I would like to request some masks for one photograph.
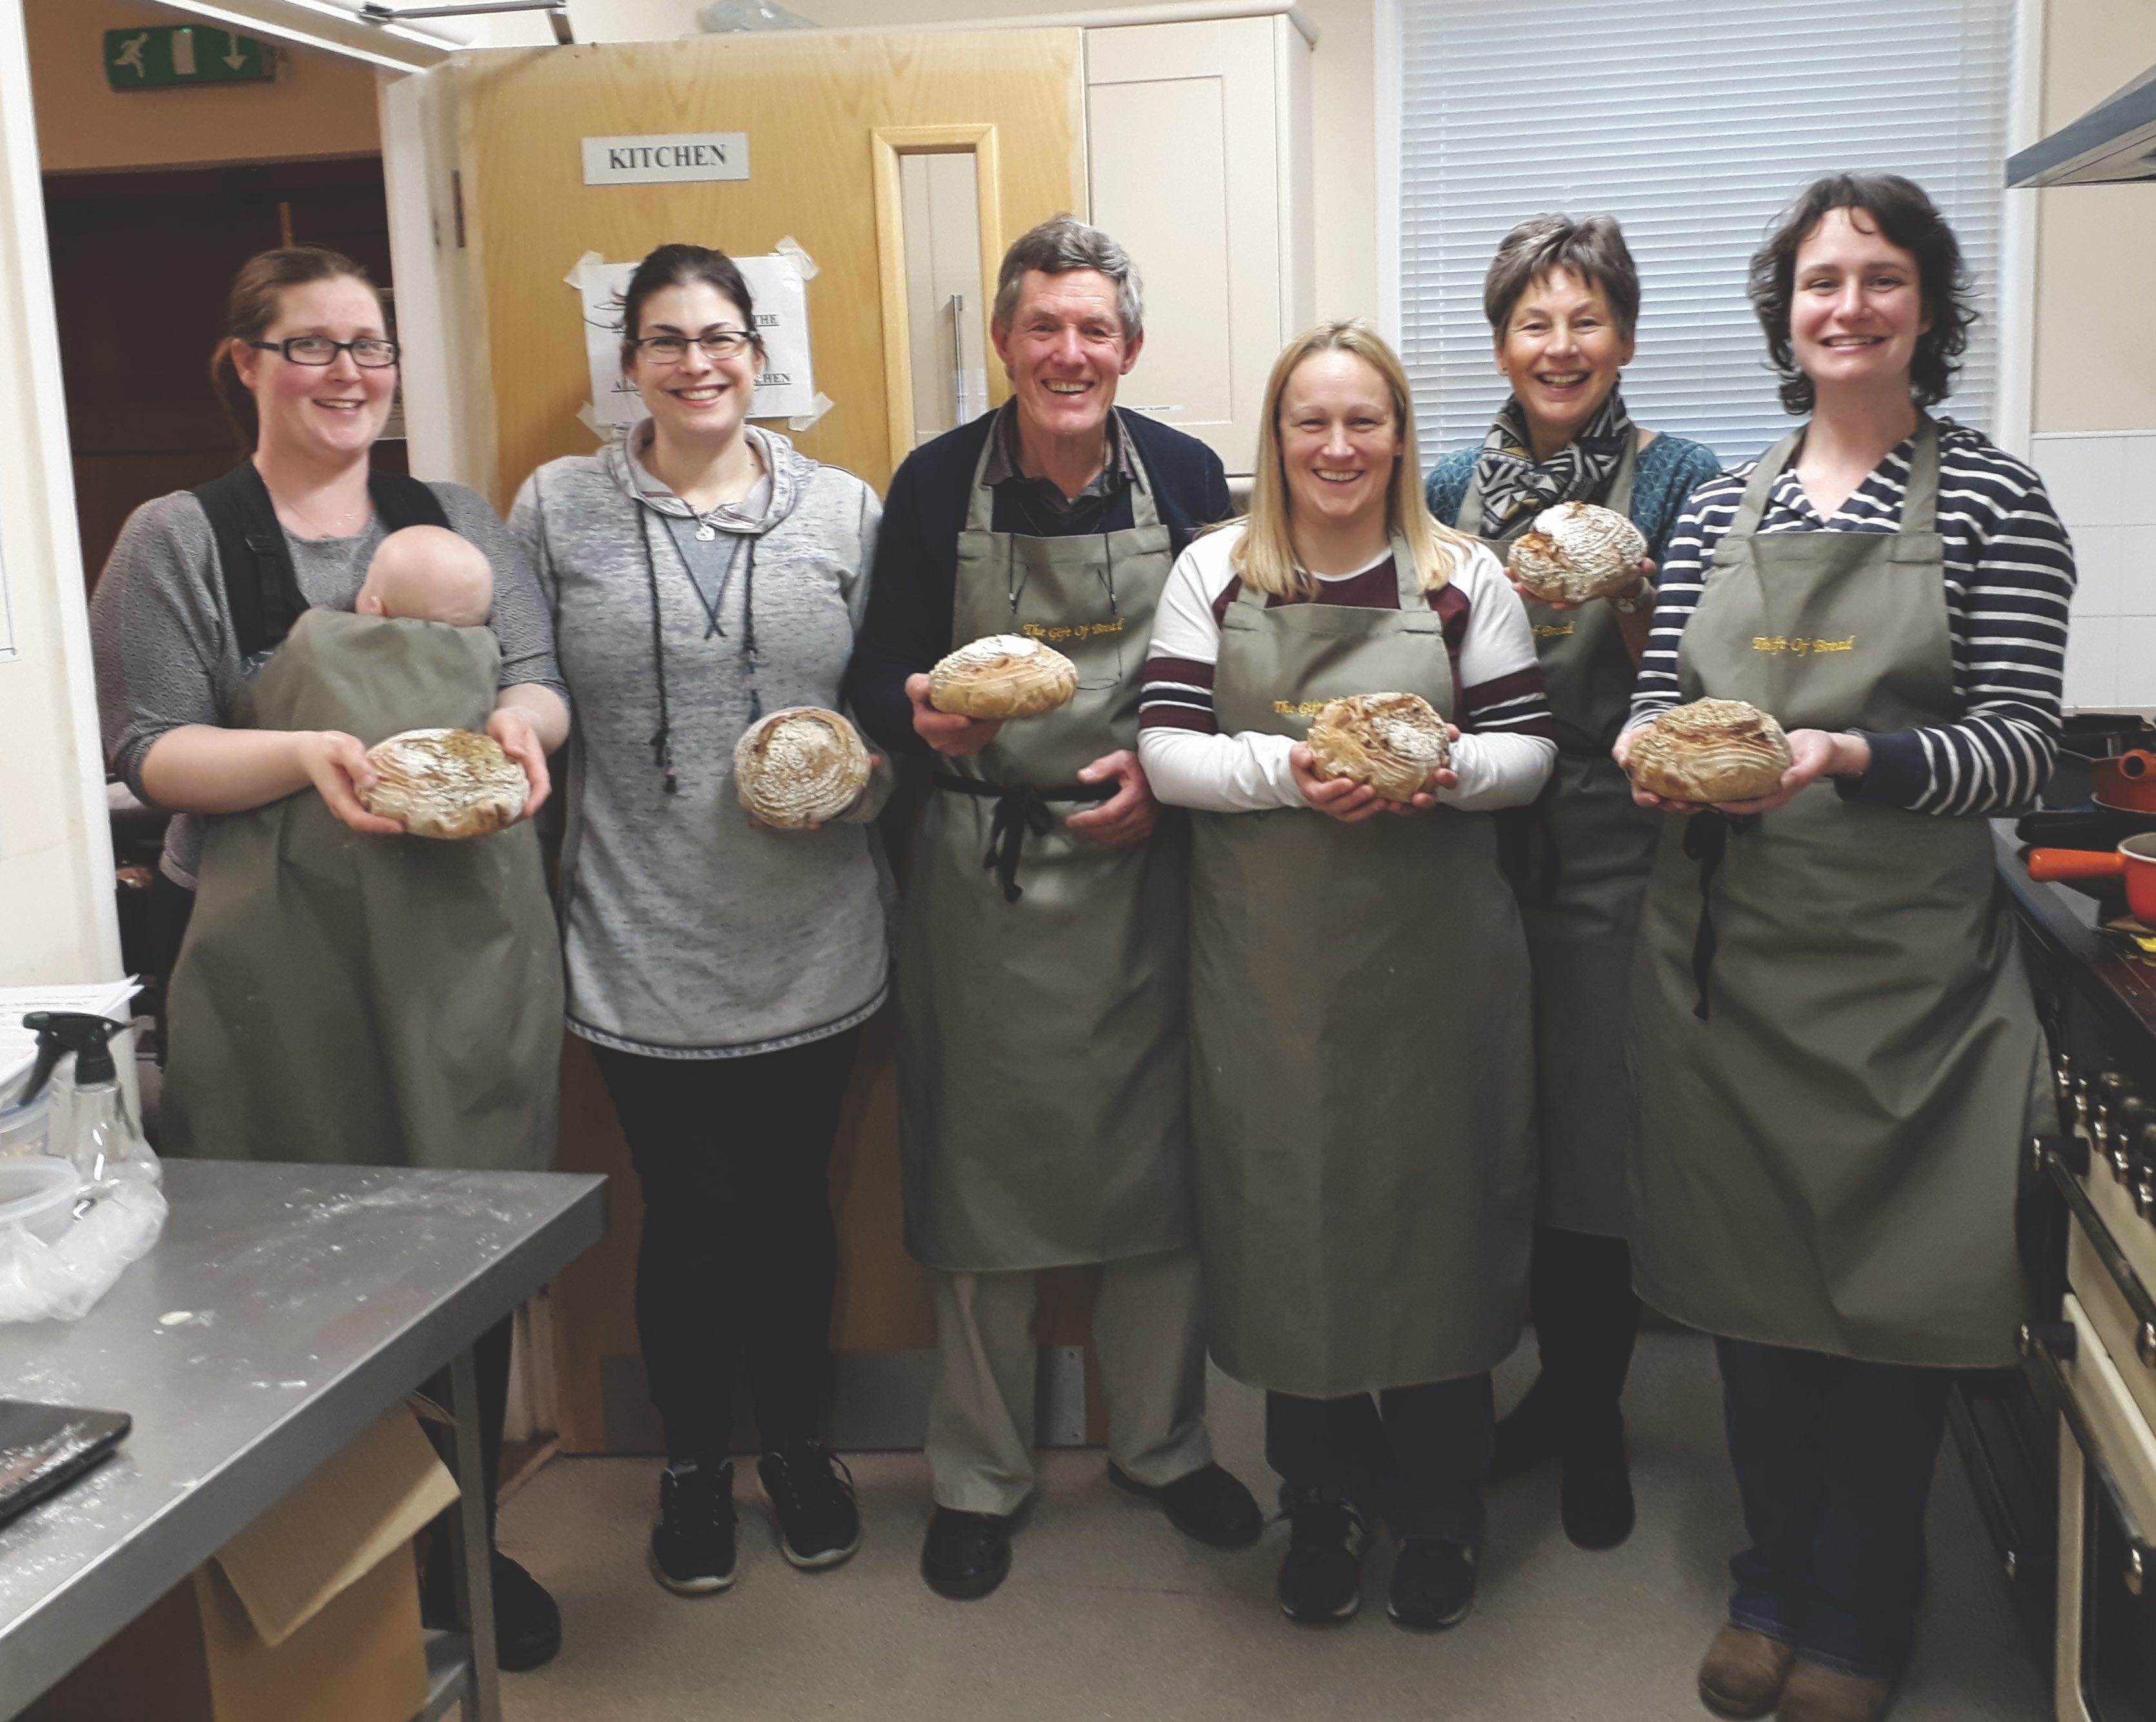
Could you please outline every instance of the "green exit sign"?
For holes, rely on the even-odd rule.
[[[110,86],[116,90],[247,81],[272,81],[275,77],[275,57],[269,45],[259,40],[212,28],[192,26],[158,26],[105,31],[104,37],[105,64]]]

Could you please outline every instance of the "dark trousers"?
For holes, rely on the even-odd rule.
[[[663,1421],[669,1457],[681,1460],[728,1450],[736,1368],[743,1352],[761,1442],[767,1449],[815,1430],[827,1385],[838,1252],[827,1187],[828,1164],[860,1036],[858,1028],[773,1053],[721,1059],[663,1059],[595,1046],[593,1049],[619,1115],[640,1183],[645,1208],[636,1281],[636,1318],[651,1394]]]
[[[1728,1443],[1752,1546],[1732,1560],[1731,1622],[1793,1645],[1804,1659],[1869,1679],[1898,1680],[1908,1663],[1927,1570],[1922,1518],[1945,1421],[1950,1371],[1873,1363],[1730,1339],[1717,1340]]]
[[[1330,1400],[1312,1399],[1268,1391],[1266,1397],[1266,1458],[1282,1480],[1282,1503],[1313,1485],[1354,1505],[1367,1519],[1378,1518],[1399,1539],[1435,1539],[1479,1548],[1486,1524],[1481,1491],[1494,1448],[1494,1409],[1491,1377],[1486,1374]]]
[[[1542,1370],[1539,1392],[1548,1397],[1563,1437],[1606,1438],[1620,1427],[1619,1406],[1631,1360],[1642,1305],[1632,1288],[1630,1248],[1625,1240],[1537,1226],[1534,1234],[1528,1295]]]

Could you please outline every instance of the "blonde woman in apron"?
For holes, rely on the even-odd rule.
[[[1481,446],[1455,450],[1431,469],[1425,492],[1435,517],[1483,539],[1502,558],[1543,509],[1577,500],[1626,513],[1646,539],[1649,560],[1631,590],[1584,606],[1526,600],[1557,730],[1559,761],[1536,807],[1512,822],[1524,846],[1514,865],[1534,977],[1540,1181],[1528,1300],[1542,1371],[1526,1397],[1499,1424],[1492,1482],[1560,1459],[1563,1528],[1584,1549],[1613,1547],[1628,1537],[1635,1518],[1620,1408],[1640,1309],[1631,1284],[1625,1178],[1634,1115],[1625,1050],[1629,980],[1640,908],[1661,820],[1635,803],[1609,749],[1623,725],[1656,603],[1650,571],[1690,492],[1720,472],[1721,461],[1702,444],[1635,426],[1623,402],[1619,373],[1631,358],[1641,287],[1615,219],[1543,215],[1520,223],[1499,244],[1483,290],[1497,367],[1512,389]]]
[[[1699,1671],[1701,1699],[1718,1714],[1804,1722],[1877,1722],[1909,1663],[1924,1576],[1922,1517],[1953,1370],[2010,1364],[2024,1298],[2012,1229],[2020,1145],[2052,1120],[2041,1079],[2040,1028],[1994,870],[1987,818],[2032,802],[2055,757],[2072,554],[2035,473],[1972,432],[1928,414],[1948,391],[1968,324],[1956,239],[1921,189],[1898,177],[1840,175],[1810,187],[1752,262],[1753,293],[1789,409],[1811,418],[1753,468],[1697,492],[1672,537],[1634,720],[1696,697],[1741,698],[1774,714],[1789,730],[1794,762],[1772,797],[1715,809],[1673,806],[1661,839],[1644,915],[1634,994],[1640,1125],[1632,1176],[1635,1284],[1648,1303],[1717,1336],[1728,1438],[1751,1545],[1732,1561],[1730,1612]]]
[[[1211,1355],[1229,1374],[1267,1390],[1267,1449],[1293,1533],[1278,1579],[1283,1611],[1302,1622],[1342,1620],[1358,1609],[1366,1525],[1380,1519],[1399,1542],[1389,1610],[1401,1625],[1430,1630],[1459,1622],[1471,1605],[1494,1422],[1489,1370],[1514,1347],[1523,1325],[1534,1176],[1529,975],[1517,910],[1499,868],[1493,809],[1532,802],[1555,757],[1525,612],[1487,550],[1430,520],[1421,495],[1407,382],[1395,356],[1364,323],[1330,323],[1299,337],[1276,361],[1268,386],[1250,520],[1201,540],[1177,561],[1152,635],[1140,752],[1160,799],[1194,809],[1191,1023],[1200,1229]],[[1407,807],[1379,802],[1367,787],[1315,779],[1303,739],[1311,715],[1332,697],[1394,690],[1420,694],[1455,728],[1454,758]]]

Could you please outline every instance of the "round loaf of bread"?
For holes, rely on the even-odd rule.
[[[1667,710],[1635,733],[1627,766],[1634,784],[1666,798],[1703,804],[1756,800],[1774,794],[1793,757],[1784,733],[1775,720],[1744,701],[1706,699]]]
[[[819,708],[798,707],[771,713],[745,731],[736,744],[734,760],[737,797],[742,806],[766,825],[793,830],[838,817],[855,802],[870,778],[870,754],[852,724],[840,714]]]
[[[1396,692],[1339,698],[1327,703],[1312,719],[1306,735],[1316,776],[1327,779],[1342,777],[1369,786],[1385,800],[1406,804],[1427,787],[1431,772],[1449,766],[1451,747],[1444,719],[1419,695]]]
[[[379,775],[377,785],[359,797],[369,812],[400,822],[408,835],[455,840],[494,833],[514,823],[522,812],[528,788],[526,771],[490,736],[460,729],[421,729],[395,735],[367,751],[367,757]]]
[[[1034,639],[1018,635],[992,635],[978,638],[946,656],[932,669],[930,704],[937,710],[977,719],[1009,719],[1037,715],[1065,705],[1075,692],[1079,676],[1070,659]]]
[[[1513,541],[1508,555],[1508,568],[1514,580],[1543,600],[1578,604],[1630,587],[1647,548],[1644,536],[1628,517],[1613,510],[1578,501],[1567,501],[1540,512],[1531,529]]]

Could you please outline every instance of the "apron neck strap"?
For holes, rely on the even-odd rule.
[[[987,469],[1004,426],[1002,413],[1016,413],[1016,405],[1009,403],[997,414],[997,422],[992,425],[973,472],[965,525],[966,530],[984,532],[993,530],[993,497],[992,488],[984,482]],[[1145,464],[1133,441],[1126,443],[1134,479],[1132,498],[1133,529],[1146,530],[1159,525],[1159,517]],[[1131,433],[1126,425],[1116,424],[1116,435],[1127,440]]]
[[[1396,531],[1390,537],[1390,552],[1395,569],[1399,607],[1403,612],[1434,607],[1428,591],[1424,588],[1420,574],[1404,538]]]
[[[1935,530],[1940,467],[1938,426],[1928,414],[1919,413],[1919,423],[1912,438],[1909,477],[1902,515],[1900,530],[1904,534],[1930,534]],[[1777,443],[1755,467],[1727,536],[1731,540],[1748,538],[1757,531],[1772,495],[1773,488],[1801,444],[1808,426],[1794,430]]]

